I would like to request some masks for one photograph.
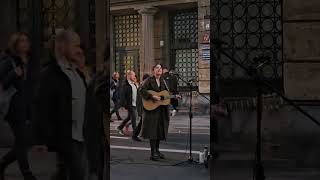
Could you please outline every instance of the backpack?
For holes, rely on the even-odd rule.
[[[5,120],[9,110],[12,97],[17,93],[17,89],[15,87],[11,86],[8,88],[4,90],[0,82],[0,121]],[[13,59],[10,59],[12,65],[15,69],[16,66],[15,61],[14,63]],[[0,61],[4,61],[2,58]]]

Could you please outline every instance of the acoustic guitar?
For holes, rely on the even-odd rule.
[[[165,90],[160,92],[156,92],[151,90],[147,91],[153,96],[157,96],[161,97],[161,100],[157,101],[152,99],[149,100],[143,99],[143,105],[146,110],[150,111],[154,110],[160,106],[163,105],[165,106],[170,105],[171,101],[170,99],[173,98],[180,98],[180,96],[178,95],[170,95],[170,93],[169,92]]]

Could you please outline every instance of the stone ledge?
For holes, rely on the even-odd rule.
[[[320,31],[320,24],[319,22],[317,23],[290,23],[284,24],[284,59],[287,59],[299,61],[300,59],[305,60],[320,60],[320,35],[319,37]]]
[[[297,20],[306,20],[304,19],[313,20],[320,20],[320,1],[318,0],[308,0],[304,1],[298,0],[284,0],[283,5],[283,16],[284,21]]]
[[[292,99],[303,100],[319,100],[320,98],[320,87],[315,85],[319,84],[320,80],[320,63],[286,63],[284,66],[284,85],[285,95]]]

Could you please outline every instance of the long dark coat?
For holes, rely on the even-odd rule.
[[[23,134],[21,142],[26,143],[25,145],[30,145],[32,142],[32,130],[29,122],[33,119],[32,114],[32,110],[31,105],[33,100],[34,94],[34,87],[35,85],[37,72],[35,68],[34,60],[29,56],[29,61],[27,65],[27,71],[25,79],[21,77],[17,77],[15,70],[12,64],[12,60],[18,68],[23,66],[23,62],[21,58],[12,54],[7,50],[6,53],[0,60],[0,83],[3,87],[5,89],[11,86],[16,87],[17,93],[12,97],[9,110],[7,115],[5,118],[9,123],[22,128],[18,131]]]
[[[136,108],[137,106],[137,112],[139,117],[142,117],[143,111],[143,105],[141,93],[141,87],[142,86],[138,87],[137,99],[136,106],[137,104]]]
[[[12,55],[7,50],[7,54],[1,59],[0,66],[0,83],[5,89],[10,86],[14,86],[17,90],[17,92],[12,98],[9,111],[6,120],[15,122],[19,122],[24,124],[26,120],[31,120],[31,111],[30,107],[34,93],[33,94],[34,79],[31,79],[33,74],[31,67],[32,60],[30,58],[27,67],[27,72],[25,81],[22,77],[17,76],[14,68],[11,61],[13,61],[17,66],[22,67],[23,63],[21,58],[17,56]]]
[[[159,140],[166,140],[167,138],[168,131],[169,125],[169,113],[168,106],[161,106],[156,109],[151,111],[143,110],[143,122],[141,136],[146,139]],[[142,98],[147,99],[152,99],[152,95],[148,92],[148,90],[152,90],[158,92],[165,90],[167,90],[165,83],[163,78],[160,78],[160,87],[158,87],[155,77],[150,77],[145,81],[141,87],[140,92],[142,96]]]
[[[107,140],[105,133],[105,126],[103,120],[103,114],[108,108],[109,102],[107,97],[108,93],[106,93],[109,89],[109,85],[108,76],[102,73],[101,73],[94,77],[88,85],[87,89],[86,106],[86,116],[84,124],[84,132],[86,144],[87,154],[89,166],[89,171],[98,173],[100,180],[102,177],[103,169],[106,165],[105,166],[107,155],[107,147],[109,147],[109,143]]]

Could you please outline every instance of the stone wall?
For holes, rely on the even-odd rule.
[[[316,0],[303,1],[295,0],[284,0],[283,18],[284,20],[283,28],[284,32],[284,59],[285,63],[284,70],[284,85],[285,93],[289,98],[308,100],[320,100],[320,86],[318,85],[320,80],[320,13],[320,1]]]
[[[316,0],[303,1],[297,0],[284,0],[283,13],[284,59],[285,64],[284,69],[284,88],[286,96],[292,99],[305,100],[320,100],[320,85],[319,87],[320,76],[320,1]],[[320,165],[320,158],[318,153],[319,147],[320,127],[305,117],[295,110],[293,110],[287,118],[287,130],[292,138],[287,140],[296,146],[296,156],[300,161],[298,162],[308,165]],[[319,106],[304,106],[303,108],[306,110],[317,119],[320,120]]]
[[[210,0],[202,0],[198,1],[198,47],[200,48],[201,45],[200,45],[203,41],[203,36],[205,33],[210,34],[210,29],[206,29],[205,26],[205,17],[210,15]],[[199,62],[198,60],[199,66],[199,89],[200,93],[205,93],[209,94],[210,92],[210,61],[200,59],[200,53],[199,55]]]

